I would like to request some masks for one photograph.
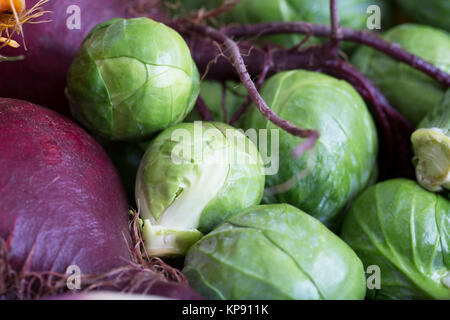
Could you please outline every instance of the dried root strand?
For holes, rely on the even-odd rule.
[[[17,34],[23,38],[24,35],[22,26],[26,23],[29,23],[33,24],[47,22],[49,21],[38,20],[50,11],[43,11],[42,6],[50,0],[39,0],[31,9],[26,9],[24,1],[0,0],[0,49],[6,46],[10,46],[16,48],[20,46],[18,42],[14,41],[11,37],[15,34]],[[25,43],[23,39],[23,43],[26,48]]]

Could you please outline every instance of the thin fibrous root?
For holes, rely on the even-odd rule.
[[[34,24],[48,22],[47,20],[40,20],[38,19],[50,12],[43,10],[42,6],[50,0],[39,0],[31,9],[27,9],[24,7],[20,7],[21,11],[17,11],[15,5],[10,5],[10,10],[0,12],[0,50],[2,47],[9,46],[16,48],[20,46],[16,41],[12,40],[12,35],[17,34],[22,37],[23,44],[26,49],[26,47],[24,39],[24,35],[22,26],[26,23]]]

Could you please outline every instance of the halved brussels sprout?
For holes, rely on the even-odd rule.
[[[345,207],[367,184],[376,162],[378,142],[373,120],[363,100],[350,84],[321,73],[299,70],[279,73],[267,80],[261,91],[262,96],[271,108],[281,117],[303,128],[318,129],[320,137],[314,149],[298,158],[291,156],[294,149],[304,141],[280,129],[263,117],[254,106],[251,106],[244,122],[245,128],[268,129],[268,141],[270,145],[267,149],[272,150],[272,144],[277,142],[271,129],[279,133],[279,145],[278,149],[279,167],[278,173],[266,176],[266,203],[286,202],[295,206],[314,216],[330,227],[334,225],[339,214]]]
[[[365,275],[361,261],[349,246],[317,220],[293,206],[285,204],[253,206],[226,221],[191,247],[186,257],[183,272],[188,278],[190,285],[206,298],[213,299],[303,299],[310,300],[333,299],[363,299],[366,291]]]
[[[443,188],[450,189],[450,90],[448,90],[442,102],[430,112],[420,124],[419,129],[414,132],[411,138],[416,156],[416,175],[417,179],[422,186],[431,191],[441,191]]]
[[[159,256],[185,254],[188,248],[204,234],[209,231],[229,216],[260,202],[263,194],[264,184],[264,169],[260,155],[255,145],[238,130],[228,125],[217,122],[197,122],[193,123],[183,123],[164,130],[149,146],[141,162],[138,172],[136,184],[136,203],[144,220],[143,235],[148,254]]]
[[[380,268],[381,285],[378,289],[368,290],[368,297],[374,299],[450,299],[450,202],[446,199],[423,189],[415,182],[403,179],[396,179],[380,183],[366,190],[353,205],[344,221],[341,237],[353,248],[366,266],[375,265]]]
[[[189,49],[183,38],[174,30],[162,24],[147,18],[138,18],[134,19],[113,19],[98,25],[92,30],[84,41],[68,73],[67,93],[74,116],[92,131],[114,140],[143,140],[149,138],[151,134],[182,121],[193,107],[199,92],[199,75]]]
[[[441,101],[445,93],[446,88],[435,80],[419,71],[403,63],[393,59],[376,50],[363,46],[353,55],[352,60],[359,70],[372,80],[381,90],[391,103],[397,109],[410,121],[416,125]],[[444,31],[421,25],[405,24],[393,28],[385,34],[385,39],[420,57],[445,71],[450,73],[450,61],[447,56],[450,51],[450,35]]]
[[[431,25],[435,27],[441,28],[449,32],[450,32],[450,1],[446,0],[426,0],[426,3],[422,0],[397,0],[398,5],[405,11],[408,16],[412,18],[417,22]]]
[[[329,0],[243,0],[230,10],[217,18],[226,23],[252,23],[288,21],[304,21],[313,23],[330,24],[330,13]],[[379,0],[339,0],[338,5],[340,21],[343,26],[356,29],[367,29],[367,21],[370,15],[366,10],[372,5],[380,6],[381,26],[382,30],[388,28],[392,22],[392,9],[389,1]],[[210,9],[219,7],[227,0],[213,0],[209,1],[201,0],[180,0],[186,10],[198,10],[203,7]],[[288,47],[293,46],[299,43],[304,36],[292,34],[290,35],[279,35],[267,37],[270,40]],[[174,2],[181,2],[178,0],[171,0]],[[317,42],[316,39],[311,42]]]

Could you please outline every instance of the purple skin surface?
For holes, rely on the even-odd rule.
[[[80,267],[83,274],[98,274],[123,265],[131,258],[130,250],[131,242],[128,226],[128,204],[124,189],[117,173],[110,160],[99,144],[84,131],[71,121],[50,110],[24,101],[0,98],[0,237],[4,239],[11,254],[10,259],[13,268],[18,272],[41,271],[52,271],[64,274],[68,265],[76,265]]]
[[[85,292],[69,294],[64,294],[50,297],[49,300],[164,300],[168,299],[185,300],[205,300],[188,286],[178,283],[158,281],[153,285],[151,290],[147,294],[131,293],[124,293],[109,291],[103,291]]]
[[[27,24],[23,26],[27,50],[25,52],[21,37],[16,36],[12,37],[22,45],[19,49],[5,48],[0,49],[0,54],[7,56],[13,56],[24,55],[25,59],[21,61],[0,63],[0,97],[17,98],[48,107],[66,115],[70,115],[70,111],[64,91],[66,84],[66,75],[71,63],[77,52],[83,40],[94,26],[99,23],[112,18],[128,18],[137,14],[132,6],[138,2],[147,3],[150,7],[145,7],[144,12],[153,17],[158,18],[158,12],[156,5],[152,5],[153,0],[51,0],[44,5],[43,9],[50,12],[39,19],[52,21],[40,24]],[[67,13],[68,7],[74,4],[80,8],[81,18],[80,29],[68,30],[67,21],[73,12]],[[26,7],[31,9],[39,0],[26,0]]]

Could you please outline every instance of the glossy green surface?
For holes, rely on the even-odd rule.
[[[333,299],[362,299],[365,295],[365,275],[361,261],[346,244],[316,219],[296,208],[286,204],[252,206],[230,219],[229,219],[192,246],[186,257],[183,272],[188,278],[191,286],[207,299],[303,299],[310,300]]]
[[[363,46],[352,56],[352,61],[362,73],[369,77],[388,99],[392,105],[396,108],[409,120],[416,126],[442,99],[447,88],[425,74],[368,47]],[[450,35],[444,31],[427,26],[411,24],[405,24],[393,28],[385,34],[385,39],[399,45],[404,49],[418,56],[445,71],[450,73],[450,61],[447,56],[450,51]]]
[[[433,109],[419,124],[419,129],[414,132],[411,138],[416,156],[415,160],[416,164],[416,177],[420,184],[430,191],[441,191],[443,188],[450,189],[450,90],[448,90],[440,104]]]
[[[113,19],[96,26],[85,39],[69,71],[68,78],[67,91],[73,115],[93,132],[114,140],[140,140],[147,139],[155,132],[182,121],[193,107],[199,92],[199,74],[184,39],[173,29],[147,18],[138,18],[134,19]]]
[[[359,197],[350,210],[344,222],[341,236],[355,251],[364,263],[365,268],[371,265],[379,265],[381,272],[381,290],[368,290],[368,297],[374,299],[450,299],[450,202],[446,199],[423,189],[415,182],[403,179],[397,179],[380,183],[370,188]]]
[[[445,30],[450,32],[450,1],[446,0],[397,0],[397,2],[400,7],[406,14],[417,22],[431,25]]]
[[[250,206],[260,203],[263,194],[265,177],[261,158],[254,144],[235,128],[218,122],[197,122],[195,123],[182,123],[165,130],[150,144],[141,162],[136,183],[136,202],[140,209],[141,217],[156,225],[171,229],[197,229],[203,233],[207,232],[228,217]]]
[[[265,201],[269,203],[285,202],[294,205],[317,218],[329,226],[333,225],[338,215],[348,202],[366,186],[375,164],[377,152],[377,136],[373,121],[363,100],[350,84],[320,73],[298,70],[279,73],[267,80],[261,91],[261,95],[272,109],[282,118],[290,121],[301,128],[318,129],[320,137],[313,151],[295,159],[290,153],[305,140],[298,138],[280,129],[263,117],[253,105],[250,109],[244,122],[245,128],[266,129],[275,129],[279,134],[279,170],[277,174],[266,176],[266,187],[273,191],[273,195],[266,192]],[[268,143],[276,142],[270,130],[268,130]]]
[[[218,17],[226,23],[254,23],[267,22],[290,21],[302,21],[314,23],[326,24],[330,24],[329,5],[329,0],[243,0],[226,13]],[[340,17],[341,25],[356,29],[367,29],[366,25],[369,14],[367,14],[367,8],[371,5],[378,5],[381,9],[381,16],[382,20],[381,27],[384,29],[390,26],[392,18],[392,14],[389,1],[379,0],[338,0],[338,6]],[[225,0],[180,0],[186,10],[197,10],[203,7],[210,9],[219,7]],[[298,44],[303,37],[299,35],[284,35],[282,36],[271,36],[267,39],[289,47]]]

